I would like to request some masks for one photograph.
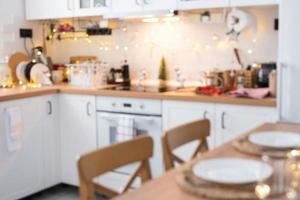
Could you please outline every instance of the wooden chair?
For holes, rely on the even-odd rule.
[[[151,179],[151,175],[149,163],[149,158],[151,158],[153,154],[153,139],[149,136],[141,136],[131,140],[114,144],[105,148],[100,149],[82,156],[80,158],[78,162],[78,168],[80,183],[80,200],[95,200],[95,191],[99,192],[111,198],[125,192],[130,188],[134,181],[137,177],[141,177],[141,182],[143,183]],[[112,170],[136,162],[140,162],[139,166],[130,179],[124,189],[121,193],[114,191],[106,187],[93,182],[94,178]]]
[[[196,157],[199,153],[202,153],[208,150],[207,138],[210,134],[210,124],[209,120],[204,120],[198,121],[186,124],[167,131],[166,132],[162,139],[163,152],[164,158],[165,170],[168,170],[174,167],[176,162],[180,164],[186,162],[180,158],[173,153],[172,151],[177,148],[181,146],[190,142],[198,140],[200,143],[196,149],[196,150],[193,155],[192,158]]]

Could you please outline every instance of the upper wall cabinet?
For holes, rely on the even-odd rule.
[[[176,0],[163,0],[165,1],[157,0],[145,0],[143,1],[144,5],[144,10],[150,10],[148,11],[155,10],[155,11],[158,10],[172,10],[177,9],[177,4]]]
[[[229,0],[177,0],[179,10],[183,10],[188,9],[186,10],[193,9],[214,8],[223,7],[227,7],[229,4]]]
[[[179,10],[199,9],[201,9],[218,8],[236,6],[238,7],[247,6],[254,6],[271,5],[275,5],[279,4],[279,0],[177,0]]]
[[[26,19],[29,20],[52,19],[57,18],[66,18],[71,17],[73,16],[74,8],[74,1],[72,0],[27,0],[25,1],[26,13]]]
[[[120,0],[112,0],[112,7],[111,14],[106,16],[106,17],[111,18],[123,17],[132,16],[151,15],[153,11],[165,11],[177,9],[177,0],[162,0],[164,1],[158,0],[126,0],[128,1]]]
[[[85,16],[99,16],[107,14],[111,11],[111,0],[74,0],[74,16],[78,17]]]

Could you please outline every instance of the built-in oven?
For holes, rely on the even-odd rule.
[[[151,136],[154,141],[154,151],[153,156],[150,160],[150,164],[152,175],[153,177],[157,177],[163,173],[163,163],[161,141],[162,132],[161,101],[157,100],[127,99],[129,98],[99,97],[97,100],[97,129],[98,147],[104,147],[119,142],[125,141],[145,134]],[[117,169],[110,173],[104,180],[108,185],[117,185],[125,179],[131,175],[137,167],[136,163]],[[118,158],[110,158],[114,160]],[[119,177],[121,181],[117,181]]]

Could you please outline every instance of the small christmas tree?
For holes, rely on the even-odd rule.
[[[164,57],[162,57],[159,70],[159,80],[166,81],[167,79],[167,69],[166,62]]]

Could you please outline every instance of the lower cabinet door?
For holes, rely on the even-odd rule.
[[[43,137],[44,165],[44,188],[48,188],[60,183],[61,181],[61,173],[60,152],[61,154],[60,147],[60,139],[59,124],[58,95],[48,95],[42,97],[42,107],[44,115],[43,128]]]
[[[31,98],[0,103],[0,176],[0,200],[13,200],[18,199],[39,191],[43,189],[43,171],[44,167],[43,162],[43,133],[41,127],[43,116],[40,98],[36,97],[37,98]],[[15,151],[8,151],[5,132],[4,113],[4,109],[11,107],[19,107],[21,111],[23,126],[22,137],[20,141],[22,147]]]
[[[78,185],[79,181],[78,182],[77,162],[78,158],[83,154],[96,149],[97,147],[96,119],[95,100],[95,96],[67,95],[61,95],[59,101],[60,99],[60,122],[61,144],[61,158],[62,178],[62,182],[73,185]]]
[[[277,118],[277,113],[276,108],[261,107],[251,106],[246,106],[216,105],[216,145],[218,146],[223,144],[231,140],[236,138],[242,134],[265,123],[270,122],[276,122]]]
[[[215,115],[214,104],[198,103],[191,102],[171,101],[163,101],[163,123],[164,131],[184,124],[198,120],[205,119],[209,119],[211,123],[211,134],[208,139],[209,147],[212,150],[215,146],[214,127]],[[185,160],[189,160],[194,152],[195,148],[197,147],[197,143],[190,143],[183,146],[177,149],[176,149],[175,153],[183,159]]]

